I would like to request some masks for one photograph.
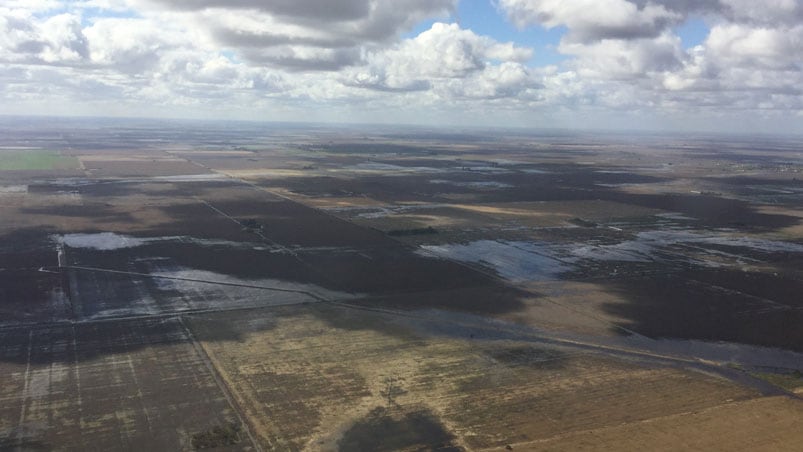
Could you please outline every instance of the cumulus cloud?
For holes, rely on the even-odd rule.
[[[7,62],[11,62],[35,64],[71,64],[83,61],[88,58],[88,42],[82,31],[79,17],[73,14],[65,13],[52,16],[43,20],[36,18],[30,11],[0,9],[0,58]]]
[[[95,105],[104,104],[103,110],[147,105],[154,109],[205,104],[214,99],[234,99],[246,91],[255,97],[266,96],[284,89],[282,76],[268,69],[233,61],[220,54],[219,49],[210,49],[196,33],[168,17],[101,17],[82,20],[82,9],[50,16],[24,9],[0,8],[0,83],[3,87],[0,102],[20,104],[43,102],[48,105],[48,113],[58,113],[59,105],[72,106],[64,111],[72,114]],[[96,8],[96,2],[86,2],[81,5]]]
[[[140,19],[124,19],[111,18],[99,20],[82,31],[90,43],[89,48],[92,62],[97,65],[114,67],[125,73],[137,74],[152,69],[160,64],[163,55],[170,50],[190,46],[188,40],[179,33],[172,33],[159,27],[151,21]]]
[[[770,0],[763,2],[744,0],[581,0],[569,2],[554,0],[499,0],[498,7],[517,26],[565,27],[566,31],[558,47],[559,52],[572,57],[564,66],[571,71],[546,76],[546,91],[559,90],[556,97],[567,104],[590,103],[606,108],[659,108],[697,110],[711,107],[749,110],[786,109],[796,110],[803,107],[800,90],[794,87],[803,81],[803,4],[798,0]],[[709,34],[700,45],[686,50],[674,28],[692,18],[704,18],[710,25]],[[574,81],[573,91],[566,88],[566,80]]]
[[[513,22],[521,27],[538,24],[551,28],[561,26],[568,27],[568,41],[586,42],[609,38],[622,39],[653,37],[658,35],[669,26],[683,19],[682,15],[669,10],[664,6],[649,2],[640,6],[625,0],[576,0],[572,1],[552,0],[500,0],[499,5]]]
[[[718,10],[722,12],[724,16],[730,20],[738,22],[759,25],[777,26],[779,24],[791,25],[800,24],[803,19],[803,4],[798,0],[764,0],[760,1],[742,0],[721,0]]]
[[[345,21],[363,18],[369,14],[372,4],[364,0],[342,0],[335,2],[328,0],[273,0],[268,2],[253,0],[145,0],[151,3],[161,5],[169,9],[186,10],[201,10],[224,7],[230,9],[256,10],[276,16],[282,16],[294,20],[323,20]]]
[[[480,36],[469,30],[462,29],[458,24],[434,23],[431,28],[412,39],[405,40],[395,48],[376,53],[373,63],[375,68],[404,75],[408,77],[418,75],[429,78],[455,78],[483,68],[492,60],[511,61],[522,62],[532,57],[532,49],[515,46],[511,43],[500,43],[486,36]]]
[[[482,70],[465,79],[448,81],[444,87],[448,94],[447,98],[466,100],[481,99],[487,100],[514,99],[518,102],[525,103],[540,99],[543,86],[537,75],[520,63],[510,62],[505,62],[498,65],[488,65]]]
[[[532,49],[517,46],[512,43],[501,43],[486,36],[481,36],[456,24],[436,23],[415,38],[405,40],[391,48],[374,52],[367,57],[368,65],[347,72],[343,80],[346,85],[380,91],[418,91],[432,89],[437,92],[458,97],[475,97],[480,98],[505,96],[512,96],[521,91],[537,84],[523,63],[532,57]]]
[[[574,67],[584,76],[601,79],[628,79],[648,76],[652,73],[676,70],[682,66],[686,56],[682,48],[680,38],[669,33],[665,33],[655,38],[644,38],[625,40],[604,40],[588,44],[565,42],[558,46],[561,52],[578,57],[570,65]]]
[[[665,73],[662,81],[663,87],[672,92],[671,99],[675,100],[678,107],[715,107],[723,109],[762,112],[803,111],[803,76],[801,38],[801,26],[774,30],[743,24],[727,23],[713,27],[705,43],[690,50],[682,68],[676,71]]]
[[[790,28],[780,28],[772,29],[761,27],[755,27],[738,24],[724,24],[713,27],[707,40],[705,46],[713,58],[717,58],[723,64],[732,66],[774,69],[789,69],[796,68],[800,69],[803,64],[803,24]]]
[[[162,8],[166,11],[185,12],[182,18],[190,18],[194,26],[208,31],[214,41],[236,52],[252,63],[294,70],[313,70],[332,71],[359,63],[366,47],[388,43],[426,18],[448,15],[455,7],[458,0],[291,0],[266,1],[251,0],[136,0],[139,5]]]
[[[509,118],[548,117],[566,113],[569,117],[604,116],[663,112],[720,114],[727,111],[748,115],[777,114],[800,118],[803,100],[803,1],[787,0],[493,0],[500,13],[525,36],[536,27],[557,29],[562,38],[552,50],[565,58],[549,66],[533,65],[542,50],[485,36],[453,22],[458,0],[35,0],[9,0],[0,4],[0,110],[6,113],[38,103],[48,112],[53,104],[108,111],[174,112],[251,115],[268,113],[309,120],[312,111],[345,119],[359,111],[367,114],[354,120],[375,120],[380,114],[407,114],[413,120],[475,114],[480,121],[505,111]],[[692,48],[678,36],[678,27],[691,19],[705,22],[707,35]],[[442,20],[415,36],[405,35],[426,20]]]

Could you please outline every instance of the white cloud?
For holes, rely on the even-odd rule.
[[[402,37],[425,19],[447,18],[458,0],[187,0],[39,0],[25,1],[9,0],[0,5],[0,112],[53,112],[53,105],[63,105],[66,113],[121,111],[125,114],[162,114],[370,121],[397,118],[418,121],[430,120],[519,121],[564,117],[586,126],[596,118],[634,118],[671,114],[681,118],[731,114],[742,117],[798,118],[803,108],[803,2],[796,0],[573,0],[497,0],[496,5],[512,24],[525,28],[514,36],[525,36],[534,27],[558,28],[563,35],[555,49],[567,59],[544,68],[532,65],[542,50],[478,34],[455,23],[436,23],[415,37]],[[705,20],[711,31],[696,47],[686,49],[675,28],[691,18]]]
[[[518,103],[540,100],[540,92],[543,86],[539,78],[535,75],[522,64],[513,62],[505,62],[498,65],[488,65],[481,71],[466,79],[454,80],[446,85],[450,98],[465,99],[505,99],[509,102],[512,98]]]
[[[525,61],[532,57],[532,49],[515,46],[511,43],[500,43],[486,36],[480,36],[455,24],[435,23],[430,29],[423,32],[415,38],[406,40],[393,49],[379,52],[372,63],[376,68],[409,76],[419,75],[429,78],[456,78],[482,69],[493,60],[520,62]]]
[[[367,56],[368,64],[346,72],[343,81],[346,85],[378,91],[395,92],[431,90],[437,97],[456,98],[480,98],[513,97],[525,89],[537,87],[538,82],[522,63],[532,58],[532,50],[509,43],[500,43],[486,36],[480,36],[455,24],[436,23],[415,38],[405,40],[392,48],[376,51]]]
[[[361,63],[361,58],[367,47],[389,43],[424,19],[448,15],[455,7],[457,0],[343,0],[335,2],[328,0],[281,0],[268,2],[253,0],[133,0],[135,5],[174,12],[174,17],[191,20],[194,27],[206,31],[217,44],[234,51],[253,64],[265,65],[292,70],[313,70],[332,71]]]
[[[782,69],[797,66],[799,70],[803,64],[803,24],[788,28],[773,28],[757,27],[739,24],[724,24],[713,27],[705,44],[708,52],[715,58],[727,65],[760,69]]]
[[[88,46],[87,41],[81,30],[80,18],[73,14],[65,13],[52,16],[45,19],[38,19],[30,11],[5,9],[0,8],[0,60],[7,62],[13,62],[35,64],[72,64],[84,61],[88,58]]]
[[[792,25],[799,24],[803,21],[803,3],[799,0],[763,0],[759,1],[751,0],[721,0],[721,12],[727,17],[736,22],[770,26],[776,26],[780,24]]]
[[[124,73],[135,74],[153,69],[160,64],[164,54],[172,49],[183,47],[191,49],[191,44],[185,35],[178,32],[165,29],[158,24],[146,19],[128,19],[107,18],[98,20],[83,31],[90,43],[89,48],[92,62],[97,65],[114,67]]]
[[[559,48],[561,52],[578,57],[572,63],[579,73],[587,77],[601,79],[628,79],[648,76],[652,73],[670,71],[677,69],[682,66],[685,55],[681,47],[681,40],[677,37],[667,32],[655,38],[644,38],[628,40],[612,40],[608,39],[589,44],[561,43]]]
[[[726,110],[759,115],[767,111],[796,111],[803,108],[800,86],[803,80],[803,3],[798,0],[771,0],[764,2],[741,0],[581,0],[569,2],[556,0],[498,0],[499,8],[518,26],[567,27],[557,50],[573,58],[563,65],[572,71],[545,77],[546,98],[564,105],[592,105],[613,110],[630,109],[661,111],[702,111],[708,109],[714,114]],[[700,46],[686,50],[673,28],[692,17],[704,17],[711,25],[710,33]]]
[[[499,0],[499,5],[513,22],[521,27],[539,24],[549,28],[565,26],[569,29],[567,37],[569,41],[586,42],[609,38],[619,39],[640,38],[657,36],[670,25],[676,23],[683,18],[680,14],[668,10],[663,6],[649,2],[639,7],[635,3],[624,0],[575,0],[571,1],[555,0]]]

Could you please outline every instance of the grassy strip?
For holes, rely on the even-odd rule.
[[[29,151],[0,151],[0,170],[8,171],[29,170],[42,170],[65,169],[78,168],[78,159],[71,157],[60,156],[57,152],[41,150],[31,150]]]
[[[774,373],[758,372],[752,373],[752,375],[791,392],[795,392],[798,390],[803,389],[803,374],[799,371],[795,371],[791,373]]]

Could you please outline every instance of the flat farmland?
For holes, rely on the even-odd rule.
[[[194,436],[215,428],[238,422],[235,412],[177,320],[135,321],[3,330],[0,371],[3,383],[0,393],[0,447],[4,449],[29,449],[96,450],[151,448],[158,450],[191,449]],[[248,450],[246,441],[230,450]]]
[[[803,169],[796,140],[760,143],[702,136],[672,137],[645,135],[637,146],[627,136],[503,131],[445,134],[399,128],[266,128],[236,123],[218,127],[180,123],[131,128],[113,121],[99,128],[78,122],[68,132],[30,126],[0,136],[0,282],[0,450],[583,450],[740,449],[793,450],[800,445],[803,321],[799,294],[803,288]],[[42,159],[22,166],[13,152]]]
[[[675,450],[678,446],[677,439],[665,433],[680,430],[690,432],[681,440],[682,448],[700,450],[731,450],[747,448],[759,451],[794,451],[803,438],[797,422],[803,414],[799,403],[782,398],[761,399],[730,403],[697,413],[688,413],[657,419],[653,421],[582,432],[552,439],[521,444],[522,449],[544,451],[577,450]]]
[[[56,152],[34,149],[14,150],[16,149],[2,149],[0,152],[0,171],[16,171],[69,169],[77,167],[78,162],[75,158],[63,156]]]
[[[760,394],[721,379],[680,369],[619,358],[603,351],[595,352],[542,343],[529,337],[500,333],[487,325],[452,330],[437,322],[328,305],[317,305],[256,312],[193,316],[187,323],[249,417],[259,441],[265,449],[327,449],[339,446],[351,451],[368,448],[380,438],[399,442],[389,449],[460,447],[471,449],[497,448],[591,430],[639,422],[661,416],[699,412],[737,400],[749,400]],[[220,342],[219,336],[233,330],[239,332],[238,337]]]

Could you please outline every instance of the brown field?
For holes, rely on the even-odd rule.
[[[578,450],[652,450],[671,451],[680,447],[687,450],[718,450],[795,451],[803,439],[799,423],[802,413],[799,401],[773,397],[730,403],[694,413],[684,413],[632,424],[619,425],[614,427],[580,432],[546,440],[517,445],[516,449],[547,451]],[[673,434],[679,430],[687,433],[679,439]]]
[[[356,427],[363,429],[354,445],[386,437],[412,416],[422,413],[438,421],[451,446],[481,449],[549,438],[572,432],[636,423],[652,418],[706,410],[719,405],[757,397],[757,393],[724,380],[679,369],[640,363],[599,353],[545,345],[525,337],[501,338],[479,326],[460,333],[438,330],[438,326],[422,325],[411,319],[385,314],[320,305],[312,307],[194,317],[189,322],[195,335],[250,420],[259,442],[265,449],[326,449],[350,440]],[[442,438],[415,437],[416,429],[412,429],[397,448],[436,447]],[[239,332],[239,337],[221,342],[220,330]],[[373,418],[378,413],[389,418],[382,421]]]

